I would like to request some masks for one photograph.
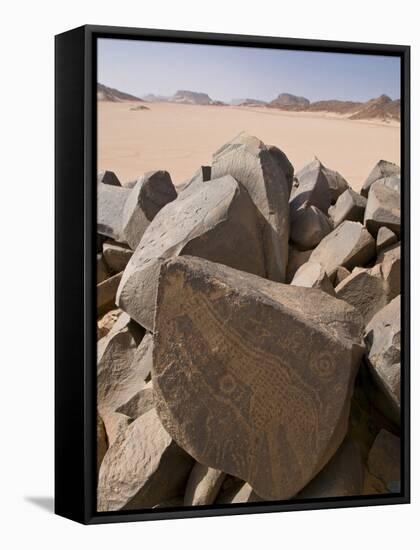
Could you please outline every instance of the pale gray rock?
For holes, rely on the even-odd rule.
[[[359,222],[345,221],[321,241],[311,254],[310,259],[318,262],[322,265],[330,277],[334,277],[339,266],[342,266],[350,270],[357,266],[362,266],[369,262],[375,255],[375,241],[365,227],[363,227]]]
[[[179,448],[162,426],[155,409],[151,409],[129,425],[125,431],[114,442],[107,451],[100,469],[97,496],[97,511],[137,510],[143,508],[149,508],[169,500],[182,494],[193,464],[192,460],[183,450]]]
[[[190,179],[185,181],[179,185],[177,187],[179,194],[187,189],[196,186],[194,185],[199,185],[204,182],[212,180],[211,173],[211,166],[201,166],[194,174]]]
[[[375,382],[389,400],[391,405],[397,414],[400,410],[400,380],[401,376],[400,353],[401,328],[400,313],[401,303],[399,295],[375,315],[365,329],[365,339],[367,347],[367,359]]]
[[[317,288],[333,296],[335,296],[334,288],[322,265],[317,262],[309,261],[302,265],[297,271],[291,283],[292,285],[310,288]]]
[[[376,236],[380,227],[386,227],[392,231],[398,236],[400,235],[400,193],[379,182],[376,182],[371,185],[365,212],[364,223],[372,235]]]
[[[294,213],[305,204],[315,206],[325,214],[328,214],[328,210],[331,204],[331,194],[328,181],[324,173],[322,164],[316,159],[301,169],[296,175],[298,186],[294,188],[290,198],[290,214],[292,218]]]
[[[224,472],[208,467],[196,462],[192,469],[186,486],[183,505],[187,506],[206,505],[213,504],[224,480],[226,475]]]
[[[170,203],[156,216],[146,231],[139,246],[125,269],[118,291],[117,300],[118,305],[147,330],[153,331],[153,326],[159,270],[164,259],[179,255],[189,254],[225,264],[240,270],[265,276],[267,271],[264,261],[264,254],[257,211],[245,189],[230,176],[225,176],[217,180],[212,180],[199,186],[192,192],[181,193],[177,200]]]
[[[291,498],[317,474],[333,455],[345,436],[354,381],[363,352],[361,319],[353,307],[316,289],[301,288],[278,283],[199,258],[179,257],[167,261],[161,268],[156,309],[152,376],[157,410],[165,428],[185,451],[202,464],[228,473],[248,482],[260,497],[273,500]]]
[[[301,251],[292,245],[289,245],[289,257],[287,269],[286,279],[286,283],[290,283],[299,267],[308,261],[313,250]]]
[[[335,204],[340,196],[349,188],[349,184],[342,175],[338,172],[325,167],[326,166],[322,165],[322,171],[328,182],[330,193],[331,203]]]
[[[377,181],[388,177],[399,176],[400,174],[400,167],[393,163],[384,160],[380,160],[375,166],[364,183],[361,190],[361,194],[366,197],[368,197],[369,191],[372,184]]]
[[[98,315],[102,315],[113,309],[115,309],[116,305],[115,301],[118,287],[120,283],[122,276],[122,272],[116,274],[97,284],[97,311]]]
[[[338,266],[335,277],[334,284],[336,286],[349,276],[351,272],[349,270],[342,266]]]
[[[280,169],[283,173],[286,179],[289,195],[290,195],[292,189],[294,174],[294,168],[290,161],[284,152],[277,147],[273,145],[268,145],[267,147],[270,154]]]
[[[98,173],[97,178],[97,183],[99,184],[103,184],[117,186],[117,187],[122,185],[121,184],[118,178],[114,172],[107,170]]]
[[[103,256],[107,265],[109,269],[117,273],[118,273],[124,270],[133,253],[133,251],[127,246],[112,241],[108,241],[103,244]]]
[[[289,192],[286,177],[268,149],[260,140],[243,132],[234,141],[227,144],[216,153],[213,159],[212,170],[212,178],[219,178],[223,176],[230,175],[245,187],[261,216],[262,234],[267,277],[272,280],[283,282],[286,275],[289,233],[289,207],[288,202]]]
[[[334,456],[323,469],[295,498],[300,499],[308,499],[334,497],[356,496],[363,495],[364,471],[361,454],[357,444],[353,442],[350,438],[346,438]]]
[[[290,238],[297,247],[302,250],[307,250],[315,248],[323,238],[331,232],[332,228],[331,224],[327,216],[319,209],[315,206],[306,204],[291,212],[290,220],[291,224],[290,229]]]
[[[122,232],[122,225],[124,208],[127,200],[132,190],[118,186],[99,183],[97,186],[97,232],[101,235],[112,239],[119,242],[125,242]]]
[[[177,193],[168,172],[161,170],[146,173],[142,178],[140,178],[130,193],[124,207],[122,223],[122,231],[124,238],[132,250],[135,250],[145,231],[158,212],[167,204],[176,199]]]
[[[376,249],[378,254],[386,248],[396,243],[398,240],[397,236],[388,228],[383,226],[379,228],[377,235],[376,242]]]
[[[330,214],[334,227],[336,227],[346,220],[352,221],[363,222],[366,205],[367,202],[365,198],[349,188],[339,196],[335,205],[330,212]]]
[[[135,353],[133,361],[137,362],[136,363],[136,367],[138,375],[145,382],[150,380],[153,362],[153,334],[147,331],[142,340]]]
[[[132,420],[134,420],[154,407],[153,385],[151,380],[149,381],[133,396],[125,403],[119,407],[116,412],[118,412],[127,416]]]
[[[378,254],[377,260],[375,265],[380,267],[385,287],[386,294],[389,302],[401,292],[401,245],[397,243],[385,249]]]

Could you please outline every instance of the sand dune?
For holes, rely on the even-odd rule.
[[[211,164],[211,154],[221,145],[243,130],[258,137],[268,144],[273,144],[284,150],[297,170],[316,156],[327,166],[339,171],[356,190],[360,189],[363,182],[376,162],[382,158],[400,164],[400,124],[349,120],[338,116],[324,113],[288,112],[261,107],[205,106],[165,103],[152,103],[149,111],[133,111],[129,102],[120,103],[100,102],[98,106],[98,170],[112,169],[122,181],[131,180],[150,170],[164,169],[169,171],[176,185],[191,176],[200,165]]]

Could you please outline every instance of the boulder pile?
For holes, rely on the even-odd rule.
[[[400,173],[396,165],[380,160],[357,194],[340,174],[324,166],[317,158],[296,173],[285,152],[243,132],[214,152],[212,166],[201,166],[189,180],[174,185],[168,172],[159,169],[124,185],[112,171],[97,175],[97,290],[98,324],[97,378],[97,510],[109,511],[377,494],[399,491],[400,353]]]

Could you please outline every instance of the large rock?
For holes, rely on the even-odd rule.
[[[124,207],[122,223],[122,229],[124,241],[127,242],[131,249],[135,250],[145,231],[158,212],[167,204],[176,199],[177,193],[168,172],[160,170],[146,173],[143,177],[139,179],[129,195]]]
[[[348,189],[339,196],[335,206],[330,209],[330,214],[334,227],[336,227],[346,220],[352,221],[363,222],[364,214],[366,206],[366,198],[360,195],[351,189]]]
[[[324,173],[322,164],[316,159],[304,167],[296,174],[295,178],[298,182],[298,186],[294,188],[290,200],[290,212],[291,216],[296,211],[305,204],[315,206],[327,215],[331,202],[331,195],[328,181]]]
[[[116,309],[111,310],[98,319],[97,324],[97,340],[99,340],[108,334],[116,322],[119,317],[122,313],[121,309],[116,308]]]
[[[118,273],[124,270],[133,253],[132,250],[125,245],[110,241],[103,243],[103,254],[105,261],[107,265],[113,272]]]
[[[292,285],[310,288],[317,288],[326,292],[332,296],[335,296],[334,288],[322,265],[317,262],[309,261],[301,266],[297,271],[291,283]]]
[[[361,193],[364,197],[368,197],[369,192],[370,188],[374,182],[386,178],[400,175],[400,167],[393,163],[384,160],[380,160],[375,166],[362,186]]]
[[[363,266],[375,256],[375,241],[367,230],[359,222],[345,221],[323,239],[311,254],[310,260],[319,262],[324,268],[330,277],[335,276],[338,266],[343,266],[348,269],[358,266]]]
[[[377,436],[369,453],[368,460],[368,469],[370,476],[370,487],[375,490],[365,490],[366,494],[387,492],[392,493],[400,493],[400,487],[401,467],[400,452],[401,446],[400,439],[396,436],[385,430],[381,430]]]
[[[123,213],[126,202],[131,193],[131,189],[126,189],[120,186],[99,183],[97,186],[97,231],[100,235],[108,237],[119,242],[125,242],[122,232]]]
[[[104,184],[116,186],[118,187],[122,185],[115,173],[111,171],[107,170],[98,173],[97,178],[97,183],[100,184]]]
[[[389,301],[391,300],[401,293],[401,245],[398,243],[385,249],[378,254],[377,260],[375,265],[380,267],[385,287],[385,290]]]
[[[97,468],[97,475],[99,475],[99,470],[102,462],[107,450],[108,446],[108,442],[105,427],[101,417],[97,412],[96,433],[96,446]]]
[[[391,230],[383,226],[379,228],[376,239],[376,248],[378,254],[386,248],[396,243],[398,240],[397,236]]]
[[[267,147],[270,154],[273,159],[277,164],[280,169],[283,173],[286,179],[288,190],[289,196],[292,189],[294,174],[294,168],[290,161],[284,152],[277,147],[273,145],[268,145]]]
[[[213,159],[212,170],[212,178],[219,178],[223,176],[230,175],[243,185],[262,216],[262,220],[264,253],[267,270],[267,277],[272,280],[284,281],[286,275],[289,232],[289,207],[288,202],[289,192],[286,177],[268,149],[261,141],[252,136],[242,133],[234,141],[227,144],[216,153]]]
[[[201,166],[194,174],[190,179],[185,181],[177,186],[178,193],[183,192],[187,189],[194,188],[194,186],[199,185],[204,182],[211,180],[211,166]]]
[[[129,425],[125,431],[114,442],[108,450],[100,468],[97,496],[98,501],[97,507],[98,511],[136,510],[143,508],[149,508],[183,494],[184,488],[193,464],[192,459],[178,447],[162,426],[155,409],[151,409]]]
[[[370,188],[364,219],[364,223],[372,235],[376,236],[380,227],[386,227],[399,236],[400,234],[400,193],[386,186],[380,182],[374,182]]]
[[[401,307],[400,296],[397,296],[386,306],[375,315],[367,326],[365,332],[365,339],[368,353],[367,358],[375,382],[388,398],[394,410],[399,414],[400,408],[400,379],[401,375],[400,354],[400,340],[401,336],[400,309]]]
[[[289,259],[287,268],[286,279],[286,283],[290,283],[292,280],[297,270],[305,263],[309,260],[312,250],[301,251],[292,245],[289,245]]]
[[[264,500],[257,495],[250,485],[250,484],[232,476],[227,476],[216,499],[215,504],[236,504],[252,502],[260,502]]]
[[[327,216],[319,209],[315,206],[306,204],[295,210],[292,211],[290,217],[290,238],[297,247],[302,250],[307,250],[315,248],[323,238],[331,232],[332,228],[331,224]]]
[[[189,254],[209,259],[245,271],[264,276],[266,271],[257,211],[246,190],[229,175],[217,180],[205,181],[192,192],[181,193],[177,200],[170,203],[154,219],[146,231],[142,241],[125,269],[118,291],[117,300],[118,305],[145,328],[152,332],[159,270],[163,259],[183,254]]]
[[[116,412],[120,413],[125,415],[132,420],[134,420],[154,407],[154,400],[152,380],[147,383],[140,390],[125,403],[119,407]]]
[[[97,398],[98,410],[107,426],[105,413],[116,411],[118,407],[125,403],[144,385],[144,381],[138,374],[138,364],[133,362],[137,348],[143,336],[143,331],[126,314],[122,314],[106,337],[99,341],[97,347]]]
[[[292,497],[309,482],[329,460],[343,440],[346,430],[354,379],[363,352],[361,319],[352,307],[315,289],[306,289],[277,283],[198,258],[180,257],[166,262],[161,268],[155,323],[153,374],[156,407],[164,426],[182,448],[202,464],[218,469],[247,481],[263,499],[280,499]]]
[[[122,271],[112,276],[97,284],[97,315],[103,315],[116,307],[116,300],[117,290],[119,286],[122,276]]]
[[[361,454],[357,444],[347,437],[334,456],[323,469],[295,498],[302,499],[308,499],[332,497],[336,497],[355,496],[363,494],[364,471]]]
[[[349,184],[341,174],[336,171],[329,169],[322,165],[322,171],[328,182],[330,193],[331,203],[335,204],[342,193],[349,189]]]
[[[186,486],[184,498],[184,505],[187,506],[206,505],[213,504],[224,480],[226,475],[224,472],[208,467],[196,462],[191,472]]]

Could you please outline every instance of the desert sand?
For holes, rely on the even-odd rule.
[[[149,110],[129,110],[135,104],[128,102],[99,102],[98,107],[98,170],[108,169],[114,171],[121,181],[133,180],[149,170],[163,169],[169,171],[175,184],[180,184],[194,173],[199,165],[211,164],[212,153],[220,146],[243,130],[258,137],[268,144],[276,145],[286,153],[297,170],[317,156],[326,166],[340,172],[357,192],[372,168],[381,158],[400,164],[400,126],[396,123],[383,123],[376,121],[352,121],[339,116],[326,113],[296,113],[256,107],[208,106],[163,103],[148,104]]]

